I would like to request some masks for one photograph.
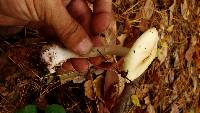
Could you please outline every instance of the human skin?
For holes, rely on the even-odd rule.
[[[81,55],[89,52],[93,45],[89,36],[89,34],[97,34],[103,32],[108,26],[111,20],[112,8],[112,0],[89,0],[93,5],[93,12],[91,11],[86,2],[86,0],[0,0],[0,26],[10,26],[25,25],[30,22],[42,22],[49,26],[51,26],[56,32],[59,37],[59,40],[69,49]]]

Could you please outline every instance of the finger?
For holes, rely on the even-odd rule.
[[[0,15],[0,25],[3,26],[22,26],[27,24],[28,22],[27,21],[23,21],[10,17],[2,15]]]
[[[90,40],[88,35],[81,25],[76,22],[69,14],[66,10],[63,4],[61,2],[60,4],[56,4],[55,8],[52,8],[54,9],[50,11],[52,12],[47,12],[48,14],[50,13],[51,15],[47,15],[47,22],[51,25],[52,25],[55,30],[56,31],[60,38],[60,39],[66,47],[79,54],[87,54],[90,50],[92,46],[91,40]]]
[[[68,9],[68,10],[71,16],[77,20],[84,28],[87,32],[88,33],[90,33],[90,28],[91,16],[91,12],[87,4],[84,0],[74,0],[69,4]]]
[[[63,4],[66,6],[73,0],[62,0]]]
[[[109,25],[111,21],[112,17],[112,0],[95,0],[94,3],[94,16],[92,22],[92,28],[94,33],[100,33],[104,31]]]
[[[92,36],[92,38],[91,39],[94,46],[94,47],[98,47],[103,46],[103,40],[101,36],[97,35],[98,36]]]

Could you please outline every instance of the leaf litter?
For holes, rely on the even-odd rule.
[[[47,39],[34,28],[26,27],[20,32],[14,35],[9,35],[1,34],[0,50],[0,112],[5,113],[12,113],[24,106],[28,104],[33,104],[40,106],[39,109],[43,109],[49,104],[60,104],[64,107],[66,112],[72,113],[98,113],[147,113],[173,113],[184,112],[196,113],[200,112],[199,98],[200,90],[199,84],[200,72],[200,13],[199,0],[172,0],[117,0],[113,1],[114,21],[107,31],[101,35],[103,43],[106,47],[99,47],[91,54],[100,57],[89,57],[89,62],[88,71],[83,73],[77,71],[73,65],[68,64],[64,66],[56,67],[57,73],[49,74],[45,64],[41,62],[40,57],[41,47],[46,45],[55,43],[54,39]],[[145,31],[154,26],[159,32],[161,39],[158,48],[158,56],[144,73],[137,79],[129,83],[125,83],[124,78],[126,79],[126,72],[121,71],[121,65],[123,62],[123,57],[126,53],[124,48],[130,48],[140,35]],[[119,47],[114,49],[109,46]]]

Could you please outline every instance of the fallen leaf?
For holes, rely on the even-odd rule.
[[[170,25],[167,29],[168,32],[172,32],[174,27],[174,25]]]
[[[118,75],[115,71],[111,70],[110,72],[109,69],[106,73],[104,87],[104,94],[105,96],[108,92],[109,93],[110,90],[108,89],[112,88],[110,87],[117,84],[118,82],[119,84],[119,79]]]
[[[163,11],[160,13],[161,19],[160,24],[160,28],[164,30],[168,27],[169,21],[169,20],[167,12]]]
[[[99,65],[106,60],[105,59],[103,56],[98,56],[96,57],[90,57],[89,59],[90,63],[94,66],[98,66]]]
[[[142,19],[141,20],[139,24],[139,28],[141,32],[145,32],[149,27],[150,23],[148,20]]]
[[[94,81],[90,80],[89,80],[84,83],[85,95],[86,96],[90,99],[92,100],[96,100],[96,102],[98,98],[99,100],[103,101],[103,87],[104,77],[101,75],[99,75]]]
[[[184,19],[187,20],[190,14],[187,0],[184,0],[184,2],[185,3],[181,4],[181,13]]]
[[[101,100],[103,100],[103,91],[102,93],[103,89],[103,85],[104,81],[103,83],[104,77],[103,75],[99,75],[93,82],[93,85],[96,98],[97,97]]]
[[[94,93],[92,80],[89,80],[84,83],[85,96],[92,100],[95,100],[95,94]]]
[[[85,79],[86,78],[82,75],[80,75],[80,73],[75,71],[71,71],[66,73],[58,75],[56,75],[60,78],[61,84],[64,84],[69,81],[73,81],[75,83],[82,83]]]
[[[193,56],[195,52],[195,48],[192,46],[190,46],[188,50],[186,52],[185,57],[186,59],[189,63],[190,65],[193,59]]]
[[[87,73],[89,68],[89,62],[87,58],[71,58],[70,61],[73,66],[73,68],[77,71],[81,73]]]
[[[172,25],[172,22],[174,10],[176,6],[176,0],[174,0],[173,4],[169,7],[170,12],[169,21],[169,25]]]
[[[131,97],[131,101],[134,105],[134,106],[138,107],[142,107],[141,106],[139,99],[137,95],[132,95]]]
[[[178,106],[175,104],[173,104],[171,109],[170,113],[180,113]]]
[[[97,105],[98,111],[98,113],[110,113],[110,112],[105,105],[101,102],[100,101]]]
[[[110,110],[111,110],[115,104],[116,100],[118,97],[119,92],[118,91],[119,78],[117,73],[116,72],[112,70],[108,70],[105,77],[104,88],[104,98],[105,104],[109,111]]]
[[[64,62],[61,66],[61,67],[56,70],[59,75],[60,73],[60,75],[68,72],[75,71],[74,67],[73,66],[70,61],[68,61]]]
[[[147,109],[148,113],[156,113],[155,110],[154,105],[153,107],[150,103],[147,107]]]
[[[158,48],[157,55],[160,62],[160,64],[162,64],[166,58],[167,56],[168,50],[168,46],[167,42],[160,42],[160,47]]]
[[[119,82],[117,86],[116,87],[118,92],[118,96],[120,96],[122,93],[125,87],[126,80],[122,77],[120,76],[122,75],[118,75],[119,77]]]
[[[152,17],[154,10],[154,5],[152,0],[147,0],[144,7],[143,12],[143,18],[147,20],[148,20]]]

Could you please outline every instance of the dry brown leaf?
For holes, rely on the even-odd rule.
[[[148,20],[142,19],[141,20],[139,24],[139,28],[141,32],[144,32],[149,29],[150,22]]]
[[[120,96],[122,93],[125,87],[126,80],[122,77],[120,76],[122,75],[118,75],[119,77],[119,82],[117,86],[116,87],[118,92],[118,96]]]
[[[154,10],[154,4],[152,0],[147,0],[144,7],[143,12],[143,18],[147,20],[148,20],[152,17]]]
[[[189,8],[187,0],[184,0],[184,2],[185,3],[181,4],[181,13],[184,19],[187,20],[190,14]]]
[[[180,113],[178,106],[175,104],[173,104],[171,109],[170,113]]]
[[[150,104],[147,106],[147,109],[148,113],[156,113],[155,110],[154,106]]]
[[[107,71],[105,78],[104,89],[104,95],[109,94],[110,94],[109,91],[110,93],[110,88],[115,85],[119,83],[119,79],[118,75],[115,71],[111,70],[112,71]]]
[[[168,32],[172,32],[174,27],[174,25],[170,25],[167,29]]]
[[[190,65],[192,60],[193,60],[193,56],[195,52],[195,48],[193,46],[189,46],[191,47],[186,51],[185,57],[186,59],[189,63]]]
[[[164,30],[168,27],[169,21],[167,12],[163,11],[161,11],[160,16],[161,14],[160,27],[160,28]]]
[[[103,88],[103,84],[104,76],[103,75],[99,75],[93,82],[93,85],[96,98],[97,97],[101,100],[103,100],[103,93],[102,95]]]
[[[167,56],[168,50],[168,46],[167,42],[161,42],[160,45],[161,46],[158,50],[157,55],[158,53],[158,58],[160,62],[160,64],[162,64],[166,58]]]
[[[173,4],[169,7],[170,12],[169,21],[169,25],[172,25],[172,22],[174,10],[176,6],[176,0],[174,0]]]
[[[95,100],[95,94],[94,93],[92,80],[89,80],[84,83],[85,96],[92,100]]]
[[[105,106],[102,102],[100,102],[97,104],[98,112],[99,113],[110,113],[110,112]]]
[[[104,88],[104,98],[105,104],[109,111],[110,110],[111,110],[115,104],[116,100],[118,97],[118,90],[117,86],[119,83],[119,79],[118,75],[115,71],[111,70],[108,70],[105,77]]]
[[[73,81],[75,83],[82,83],[85,79],[86,78],[82,75],[79,74],[81,73],[74,71],[69,71],[71,72],[67,72],[63,74],[57,76],[60,78],[61,84],[64,84],[69,81]]]
[[[147,105],[151,104],[150,97],[148,96],[147,95],[144,99],[146,105]]]

